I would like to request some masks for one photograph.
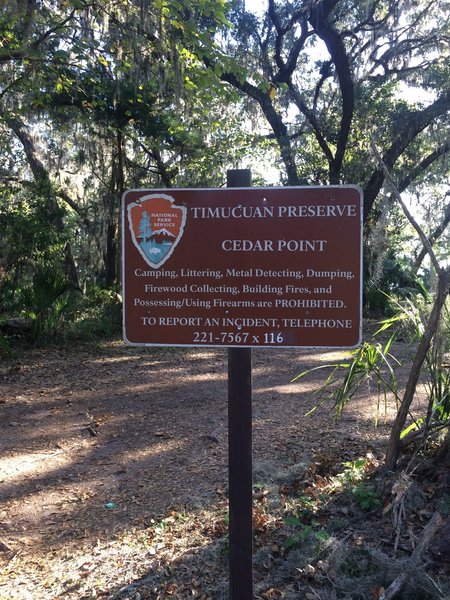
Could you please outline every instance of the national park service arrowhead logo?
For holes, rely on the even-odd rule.
[[[183,234],[186,220],[186,207],[174,206],[175,199],[170,196],[163,194],[151,194],[143,197],[128,205],[128,222],[133,242],[148,265],[154,268],[159,268],[171,256]]]

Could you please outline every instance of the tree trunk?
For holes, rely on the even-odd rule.
[[[105,287],[111,287],[117,283],[119,277],[120,267],[120,259],[118,239],[120,206],[120,200],[125,188],[124,160],[123,131],[119,128],[116,135],[116,154],[113,158],[110,189],[107,199],[107,208],[108,220],[106,232],[106,245],[104,255],[105,277]]]
[[[397,462],[401,444],[400,436],[405,424],[410,407],[414,397],[421,370],[432,340],[438,328],[441,312],[450,288],[450,269],[446,270],[442,269],[439,271],[438,288],[433,307],[424,332],[418,346],[408,379],[403,398],[392,427],[385,460],[385,466],[387,470],[394,470]]]

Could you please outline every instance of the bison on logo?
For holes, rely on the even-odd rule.
[[[175,199],[165,194],[155,194],[144,196],[135,202],[128,204],[128,222],[133,242],[148,265],[154,268],[159,268],[170,257],[182,236],[186,220],[186,207],[174,206]]]

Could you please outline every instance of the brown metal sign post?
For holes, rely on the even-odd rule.
[[[252,188],[249,170],[234,170],[227,173],[227,189],[197,189],[130,190],[124,194],[122,214],[123,264],[123,328],[125,341],[132,345],[188,346],[228,346],[230,565],[230,588],[232,600],[250,600],[252,596],[252,414],[251,347],[355,347],[361,342],[362,280],[362,191],[355,186]]]
[[[253,533],[252,510],[252,392],[251,369],[251,348],[228,348],[228,424],[229,446],[229,557],[230,579],[230,599],[235,600],[248,600],[253,598]],[[227,187],[245,188],[251,186],[251,170],[228,170],[227,175]]]

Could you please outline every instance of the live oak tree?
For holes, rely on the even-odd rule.
[[[203,49],[204,62],[225,82],[253,101],[264,117],[278,146],[284,172],[284,181],[289,185],[357,182],[364,188],[364,217],[366,221],[372,216],[384,182],[384,175],[369,154],[369,134],[376,135],[385,163],[398,179],[400,192],[424,179],[438,164],[445,183],[449,167],[446,158],[450,149],[448,137],[450,98],[449,75],[449,3],[436,0],[414,2],[366,0],[362,2],[335,0],[278,2],[269,0],[261,17],[245,12],[243,2],[233,2],[234,10],[230,17],[235,28],[231,34],[218,41],[215,54],[210,48]]]
[[[64,222],[48,172],[41,157],[38,146],[21,114],[22,86],[30,84],[29,78],[35,73],[36,65],[40,65],[48,60],[48,54],[59,35],[75,18],[76,10],[73,4],[68,3],[65,11],[51,12],[46,6],[40,7],[35,0],[21,1],[17,3],[0,6],[0,34],[1,38],[0,57],[0,120],[16,137],[22,146],[36,185],[35,194],[39,196],[45,205],[48,216],[48,222],[63,239],[65,256],[64,263],[67,275],[73,286],[78,288],[78,277],[70,242],[66,234]],[[2,173],[3,179],[7,181],[12,173]]]
[[[364,189],[366,223],[372,229],[388,215],[393,204],[382,195],[384,176],[369,153],[369,134],[373,134],[401,193],[406,190],[423,198],[432,181],[434,209],[429,211],[429,237],[432,244],[444,238],[448,221],[447,197],[448,165],[448,12],[442,2],[350,2],[341,0],[283,3],[270,0],[260,18],[245,11],[242,1],[197,0],[189,5],[175,0],[128,0],[118,3],[111,0],[69,0],[62,3],[24,1],[2,6],[0,16],[0,119],[6,133],[19,141],[50,217],[49,223],[64,240],[72,242],[84,271],[102,272],[108,286],[116,280],[119,255],[117,246],[119,200],[124,188],[145,185],[217,185],[217,174],[252,152],[263,158],[277,146],[285,184],[359,183]],[[386,239],[366,238],[370,253],[376,256]],[[28,179],[22,171],[3,173],[3,183]],[[69,243],[66,262],[75,281],[75,267]],[[424,253],[417,246],[414,269],[419,269]],[[68,240],[70,227],[80,228],[76,239]]]
[[[239,117],[228,108],[234,93],[219,86],[189,50],[185,41],[202,34],[204,42],[213,37],[215,29],[225,22],[223,2],[196,1],[187,9],[183,3],[154,2],[147,0],[129,0],[119,3],[107,0],[88,2],[75,0],[57,5],[45,2],[39,9],[33,1],[3,10],[3,51],[0,60],[5,66],[0,74],[1,92],[0,118],[5,128],[22,143],[30,171],[44,193],[50,224],[64,237],[70,227],[77,229],[75,240],[78,264],[84,279],[95,279],[101,271],[104,284],[109,286],[117,280],[119,259],[118,247],[120,198],[126,187],[189,185],[216,185],[224,164],[239,153]],[[183,21],[186,9],[197,25],[191,32]],[[27,184],[23,169],[14,175],[15,180]],[[12,181],[10,173],[2,179],[4,184]],[[33,138],[39,130],[40,144]]]
[[[379,224],[378,231],[386,231],[387,221],[383,219],[394,204],[395,196],[383,188],[387,175],[397,180],[397,193],[422,194],[433,185],[439,202],[433,201],[435,219],[428,219],[428,248],[444,234],[449,221],[448,207],[450,75],[448,63],[450,23],[448,3],[433,0],[423,2],[379,1],[352,2],[337,0],[279,2],[268,0],[266,9],[260,18],[245,12],[242,2],[236,2],[232,19],[236,27],[234,35],[218,40],[216,50],[197,48],[205,63],[225,83],[232,86],[257,106],[278,145],[286,183],[290,185],[359,183],[364,189],[364,216],[367,234]],[[448,271],[439,269],[439,286],[427,333],[421,340],[405,396],[393,429],[386,460],[387,468],[393,468],[398,455],[398,441],[414,392],[418,376],[431,340],[437,331],[439,313],[448,294]],[[420,240],[412,269],[417,272],[425,254]],[[370,151],[371,138],[381,150],[381,160],[374,160]],[[386,246],[387,238],[382,234],[381,241]],[[368,247],[374,238],[366,237]]]

